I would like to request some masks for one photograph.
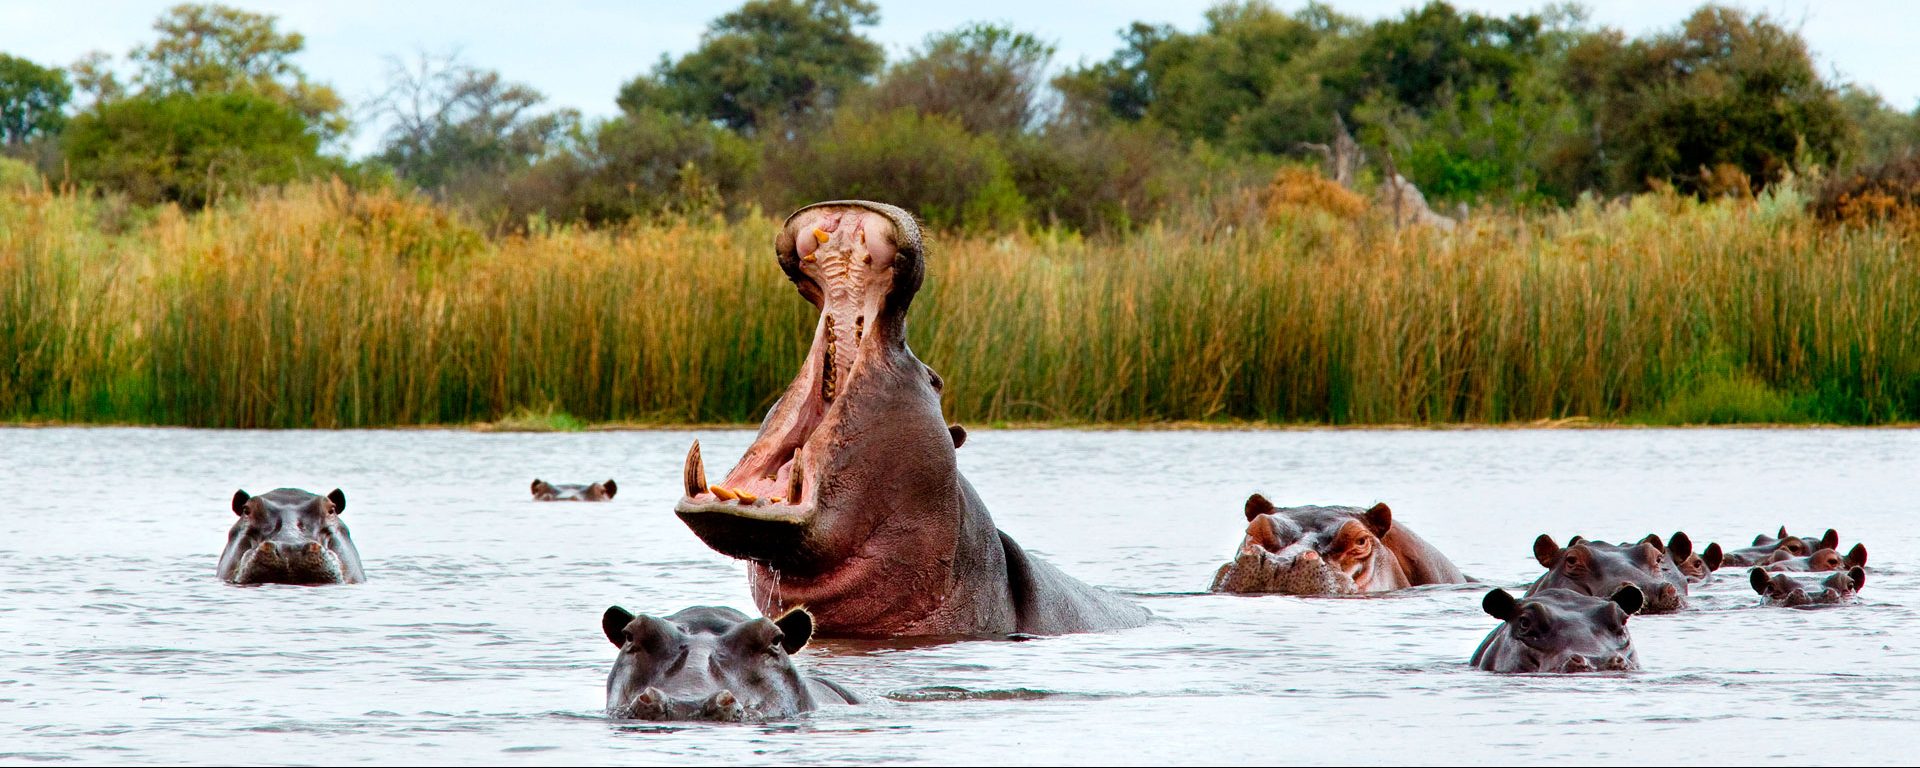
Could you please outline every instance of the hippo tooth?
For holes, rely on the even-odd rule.
[[[740,502],[747,504],[755,504],[759,498],[745,491],[736,490],[735,494]]]
[[[733,491],[721,486],[711,486],[710,490],[716,497],[724,501],[732,501],[737,499],[738,495]]]
[[[830,234],[823,229],[817,227],[813,229],[813,234],[818,244],[826,244],[830,238]]]
[[[696,496],[707,491],[708,486],[698,440],[694,441],[686,458],[684,470],[684,480],[686,488],[686,492],[689,497]]]
[[[772,496],[768,497],[768,501],[773,504],[779,504],[783,503],[783,497],[779,496]]]

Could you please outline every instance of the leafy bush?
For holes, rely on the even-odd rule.
[[[1032,216],[1043,223],[1066,226],[1084,232],[1124,231],[1145,223],[1164,207],[1170,192],[1169,174],[1185,155],[1166,133],[1147,125],[1115,123],[1093,127],[1054,126],[1044,133],[1011,138],[1007,150],[1015,184],[1028,203]]]
[[[1267,209],[1270,216],[1279,215],[1290,209],[1304,209],[1319,210],[1342,219],[1355,219],[1366,212],[1367,200],[1313,171],[1298,167],[1286,167],[1277,172],[1268,188]]]
[[[558,155],[543,161],[508,185],[503,208],[515,227],[537,213],[551,219],[602,224],[672,214],[695,214],[717,211],[744,193],[759,163],[754,146],[736,134],[701,120],[647,108],[594,126],[580,134]]]
[[[1028,204],[1015,183],[1008,161],[992,138],[971,134],[952,118],[937,115],[923,116],[907,109],[875,114],[856,109],[842,109],[824,130],[768,148],[767,187],[776,197],[767,201],[772,210],[784,211],[819,200],[857,198],[889,202],[912,211],[932,227],[974,230],[1015,228],[1023,221]]]
[[[248,91],[205,95],[177,94],[159,97],[137,96],[104,103],[74,118],[65,135],[64,152],[76,179],[126,193],[135,203],[177,202],[189,207],[202,207],[220,195],[242,193],[261,185],[279,184],[328,171],[335,164],[317,155],[319,140],[298,110]]]
[[[1920,222],[1920,153],[1910,153],[1878,165],[1860,170],[1850,176],[1834,178],[1822,187],[1813,204],[1813,211],[1824,220],[1847,223],[1862,223],[1885,220]]]

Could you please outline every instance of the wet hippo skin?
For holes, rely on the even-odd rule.
[[[612,478],[602,482],[587,484],[552,484],[536,478],[531,485],[532,497],[537,501],[611,501],[619,489]]]
[[[1613,544],[1574,537],[1566,548],[1559,547],[1550,536],[1543,534],[1536,539],[1534,546],[1536,560],[1548,569],[1526,592],[1530,596],[1545,590],[1559,588],[1590,596],[1601,597],[1612,595],[1623,586],[1630,585],[1639,588],[1643,599],[1642,613],[1665,613],[1679,610],[1687,606],[1688,582],[1654,535],[1633,544]]]
[[[1844,572],[1839,572],[1823,577],[1799,576],[1786,573],[1771,573],[1759,568],[1749,569],[1750,586],[1770,605],[1793,607],[1835,605],[1853,600],[1866,581],[1866,574],[1863,567],[1855,566]]]
[[[1638,669],[1638,659],[1627,628],[1628,618],[1641,610],[1643,596],[1638,588],[1628,584],[1604,598],[1558,588],[1539,590],[1517,600],[1501,588],[1490,591],[1482,601],[1483,611],[1502,621],[1483,641],[1470,659],[1470,664],[1480,670],[1509,673],[1628,671]]]
[[[697,441],[689,452],[683,474],[685,493],[675,512],[702,540],[719,552],[748,561],[752,592],[762,613],[775,617],[796,606],[808,609],[823,636],[1000,636],[1017,633],[1048,635],[1130,627],[1147,622],[1147,610],[1073,578],[1028,553],[996,527],[985,505],[958,470],[955,450],[967,437],[940,417],[941,379],[907,348],[905,319],[926,267],[919,227],[903,209],[873,202],[844,201],[812,205],[790,216],[774,243],[779,262],[804,298],[820,310],[811,347],[797,377],[769,412],[754,443],[720,482],[709,484]]]
[[[776,620],[753,618],[729,607],[693,606],[663,618],[633,614],[617,606],[608,608],[602,619],[603,634],[620,650],[607,681],[607,712],[611,717],[652,720],[701,720],[731,722],[756,722],[793,717],[824,705],[857,703],[856,696],[836,683],[803,675],[790,658],[811,639],[812,621],[804,611],[794,610]]]
[[[1339,506],[1310,506],[1277,508],[1261,494],[1252,494],[1243,509],[1249,525],[1234,559],[1218,569],[1210,591],[1232,593],[1270,593],[1300,595],[1339,595],[1389,591],[1420,585],[1462,583],[1468,580],[1449,559],[1395,519],[1391,510],[1384,502],[1367,509]]]
[[[300,489],[282,488],[255,497],[240,489],[232,496],[231,507],[237,517],[217,566],[217,573],[223,580],[237,584],[319,584],[358,583],[366,580],[360,559],[347,528],[340,518],[347,502],[344,493],[336,488],[324,498]]]

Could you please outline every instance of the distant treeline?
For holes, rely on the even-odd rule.
[[[1800,35],[1772,18],[1714,4],[1701,7],[1676,28],[1639,38],[1590,23],[1576,5],[1502,17],[1463,11],[1438,1],[1387,19],[1359,20],[1317,3],[1290,14],[1258,0],[1215,5],[1197,31],[1138,23],[1120,32],[1120,46],[1108,59],[1057,70],[1044,31],[980,23],[933,35],[896,62],[867,34],[879,21],[877,6],[860,0],[752,0],[713,21],[694,51],[643,70],[617,93],[622,115],[596,121],[543,107],[544,96],[504,74],[425,54],[391,60],[388,91],[354,106],[294,62],[305,41],[269,16],[218,5],[178,5],[155,22],[155,39],[118,59],[98,53],[63,69],[0,54],[0,139],[15,162],[0,161],[0,178],[27,174],[143,205],[171,202],[192,208],[300,179],[333,176],[354,188],[417,187],[498,233],[556,221],[600,225],[698,215],[782,211],[816,199],[858,196],[902,203],[939,228],[1006,231],[1048,226],[1085,232],[1125,231],[1208,204],[1226,188],[1264,186],[1279,164],[1313,159],[1344,122],[1370,160],[1361,187],[1391,170],[1412,179],[1439,208],[1568,206],[1586,194],[1609,197],[1662,188],[1700,197],[1753,195],[1789,177],[1845,184],[1874,211],[1911,203],[1915,187],[1873,183],[1916,175],[1896,165],[1920,144],[1920,114],[1891,107],[1870,90],[1821,78]],[[376,156],[345,158],[342,140],[356,119],[385,130]]]

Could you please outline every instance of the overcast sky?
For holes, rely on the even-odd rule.
[[[355,103],[383,91],[387,57],[456,51],[470,64],[495,69],[546,94],[553,106],[575,108],[589,116],[612,115],[619,85],[652,66],[663,54],[676,55],[694,48],[708,21],[739,3],[585,0],[527,2],[347,0],[227,0],[228,4],[281,17],[282,29],[304,33],[308,48],[295,60],[314,79],[332,84]],[[1211,0],[972,0],[968,2],[880,2],[881,24],[871,35],[897,57],[931,33],[974,21],[1004,21],[1057,43],[1057,67],[1106,58],[1118,45],[1117,31],[1138,19],[1195,30]],[[1804,32],[1823,75],[1868,85],[1904,111],[1920,105],[1920,5],[1890,0],[1736,0],[1733,5],[1766,12]],[[178,0],[0,0],[0,51],[48,64],[68,64],[92,49],[119,55],[153,38],[152,21]],[[1613,0],[1588,4],[1593,21],[1636,35],[1673,27],[1699,4],[1688,0]],[[1406,0],[1334,0],[1328,4],[1345,13],[1371,20],[1423,4]],[[1502,15],[1541,8],[1545,3],[1520,0],[1455,0],[1455,7]],[[357,155],[378,145],[378,129],[362,129],[352,142]],[[1290,11],[1305,5],[1304,0],[1282,0],[1275,4]]]

